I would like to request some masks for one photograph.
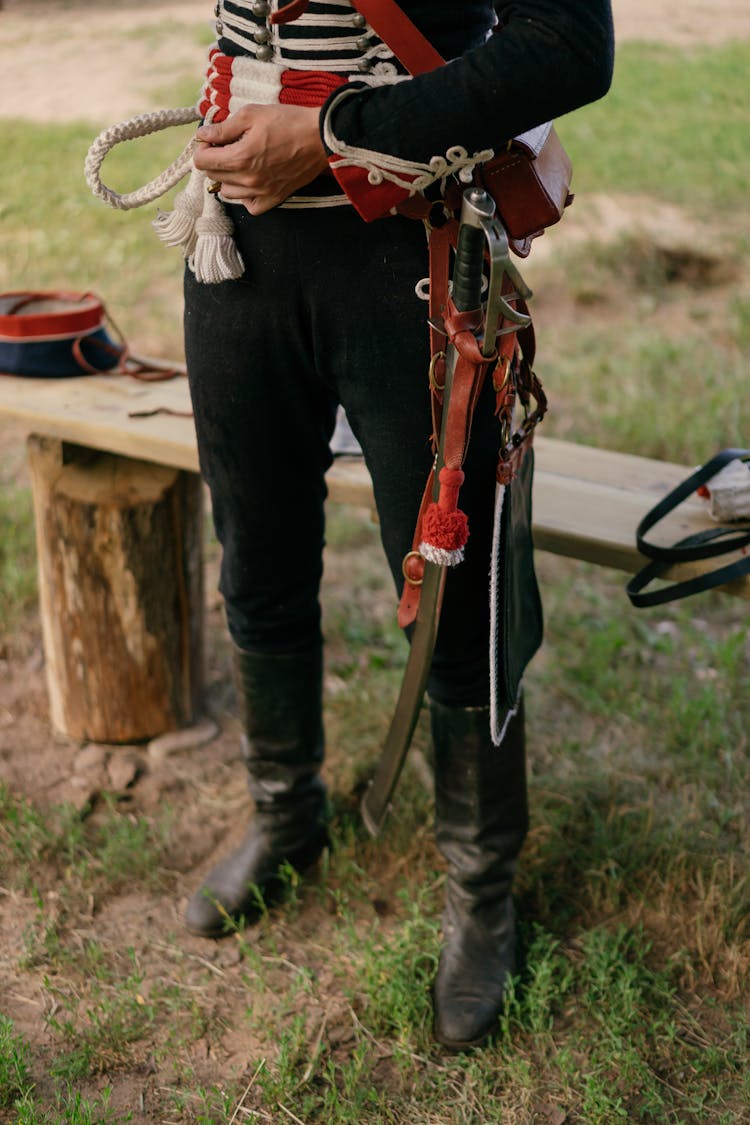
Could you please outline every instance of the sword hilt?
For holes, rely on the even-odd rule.
[[[470,311],[481,306],[481,294],[485,236],[485,224],[494,214],[494,203],[489,195],[482,189],[474,188],[466,191],[463,196],[453,275],[452,295],[453,303],[459,312]]]

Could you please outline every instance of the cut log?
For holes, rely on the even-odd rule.
[[[137,742],[190,725],[199,715],[203,692],[202,485],[197,474],[75,446],[34,435],[28,441],[36,524],[41,613],[52,726],[72,738],[112,743]]]

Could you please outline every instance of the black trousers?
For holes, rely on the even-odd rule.
[[[314,210],[275,210],[258,218],[232,206],[236,235],[247,269],[242,279],[215,285],[198,284],[188,271],[185,286],[186,351],[202,472],[210,488],[216,532],[223,549],[220,584],[232,639],[242,650],[287,654],[308,649],[321,641],[319,596],[324,540],[325,472],[331,462],[329,445],[339,401],[363,449],[373,483],[384,548],[398,591],[402,586],[401,564],[411,542],[420,501],[431,462],[427,305],[415,295],[415,284],[428,273],[426,237],[421,223],[397,217],[366,224],[348,207]],[[470,518],[470,535],[465,561],[449,574],[429,691],[441,703],[466,706],[488,703],[488,580],[498,431],[489,388],[477,411],[459,504]]]

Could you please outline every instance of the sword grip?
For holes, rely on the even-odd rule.
[[[467,312],[480,307],[486,234],[485,225],[494,215],[494,202],[484,190],[472,187],[464,192],[461,208],[453,274],[452,293],[453,302],[458,312]]]
[[[452,298],[458,312],[466,312],[478,308],[481,302],[482,268],[485,234],[482,228],[462,222],[458,235],[453,275]]]

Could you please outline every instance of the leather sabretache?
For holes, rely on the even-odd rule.
[[[497,693],[495,701],[498,710],[515,706],[525,669],[541,644],[543,635],[543,611],[534,565],[534,550],[532,534],[532,490],[535,452],[530,447],[524,454],[517,476],[507,487],[501,517],[501,528],[498,557],[492,564],[497,567],[498,600],[494,607],[496,614],[492,659],[497,672],[495,683]]]
[[[512,139],[501,153],[477,169],[474,181],[489,193],[495,202],[499,216],[508,234],[511,249],[522,258],[530,253],[532,240],[558,221],[573,198],[570,192],[572,165],[552,123],[546,122]],[[412,74],[426,73],[442,65],[444,60],[394,0],[353,0],[353,4]],[[408,210],[398,207],[402,213],[408,214]]]
[[[559,221],[573,197],[570,192],[572,165],[552,123],[548,123],[513,139],[505,151],[477,169],[477,181],[494,199],[501,220],[514,244],[513,249],[522,256],[526,256],[530,248],[531,239]]]

